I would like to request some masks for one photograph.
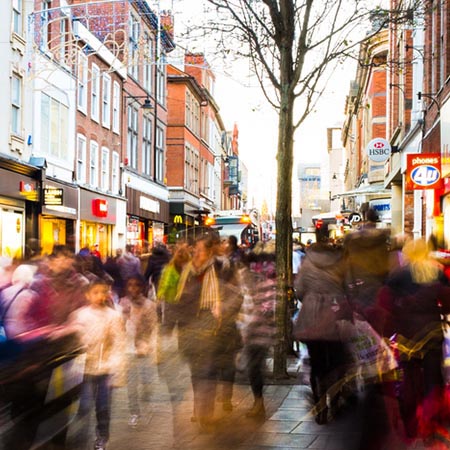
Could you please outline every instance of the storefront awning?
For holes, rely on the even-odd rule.
[[[353,190],[347,191],[343,193],[337,194],[334,195],[334,198],[349,197],[354,197],[362,195],[368,195],[391,196],[391,189],[385,189],[383,184],[379,183],[375,183],[377,184],[372,184],[361,186]]]

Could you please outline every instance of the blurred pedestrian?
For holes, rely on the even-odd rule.
[[[244,276],[246,288],[248,294],[243,309],[243,317],[242,334],[244,347],[241,357],[245,363],[254,399],[254,403],[251,409],[246,413],[246,417],[261,419],[265,418],[265,409],[263,393],[265,378],[266,360],[270,347],[274,344],[276,333],[275,319],[276,287],[275,254],[271,252],[266,252],[263,248],[261,252],[250,252],[245,259],[248,269]]]
[[[191,253],[189,247],[185,244],[179,244],[175,250],[173,256],[167,265],[162,270],[161,276],[159,281],[157,295],[157,301],[161,304],[162,314],[162,324],[161,328],[164,333],[171,333],[177,321],[177,303],[176,298],[178,285],[182,270],[191,259]]]
[[[450,445],[442,418],[443,391],[444,383],[442,373],[442,355],[443,333],[441,315],[450,314],[450,287],[442,272],[442,268],[430,255],[429,248],[424,239],[416,239],[406,243],[403,249],[403,256],[406,264],[397,268],[389,277],[379,293],[377,304],[377,317],[383,319],[378,324],[384,336],[389,337],[395,335],[396,346],[400,356],[403,378],[400,384],[399,401],[400,411],[404,424],[407,437],[413,439],[419,436],[427,440],[438,442],[447,436],[446,444]]]
[[[150,400],[150,386],[152,378],[150,356],[152,349],[152,336],[156,329],[157,324],[155,303],[149,300],[145,294],[146,290],[146,284],[144,278],[139,275],[134,275],[129,278],[126,284],[126,296],[121,298],[119,303],[121,308],[126,328],[128,365],[127,372],[127,388],[129,404],[130,416],[128,424],[133,427],[137,427],[141,413],[141,409],[139,401],[139,389],[142,385],[142,398],[145,402]]]
[[[172,256],[165,245],[162,243],[157,243],[153,248],[150,256],[148,259],[147,265],[144,276],[148,283],[153,286],[155,294],[158,290],[159,282],[163,268],[168,264]]]
[[[324,424],[328,422],[328,413],[330,406],[333,414],[337,413],[338,402],[339,398],[337,394],[332,395],[331,389],[336,383],[341,382],[345,374],[345,345],[340,338],[337,320],[342,319],[352,319],[352,312],[348,306],[345,292],[343,254],[342,249],[322,242],[311,245],[306,251],[305,257],[295,282],[295,287],[302,304],[297,320],[294,326],[294,336],[299,340],[306,343],[310,359],[310,381],[314,399],[317,423]],[[330,396],[330,404],[327,403],[327,396]]]
[[[141,270],[140,261],[138,257],[134,254],[133,245],[127,244],[125,248],[125,252],[117,258],[117,262],[122,280],[125,284],[130,277],[141,274]]]
[[[79,437],[85,443],[79,448],[86,448],[86,440],[89,435],[89,414],[94,403],[97,421],[96,430],[95,450],[105,450],[109,439],[111,410],[111,387],[125,385],[125,337],[123,321],[120,313],[108,305],[110,296],[110,286],[103,280],[99,278],[90,282],[85,289],[85,295],[89,305],[82,308],[74,313],[71,317],[72,327],[78,331],[81,338],[86,347],[87,355],[85,369],[85,375],[80,399],[79,414],[86,422],[86,427]]]
[[[220,323],[220,307],[221,303],[220,290],[220,284],[215,263],[214,253],[215,243],[212,237],[204,236],[197,240],[194,246],[192,259],[184,268],[179,281],[177,297],[179,317],[178,326],[179,350],[189,366],[194,397],[194,413],[192,420],[197,421],[201,429],[205,431],[212,431],[217,378],[217,369],[215,363],[215,356],[217,333]]]

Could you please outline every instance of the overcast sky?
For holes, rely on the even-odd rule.
[[[216,89],[214,94],[226,127],[231,130],[236,122],[239,128],[239,147],[240,155],[249,170],[249,202],[254,200],[255,206],[260,207],[264,198],[268,202],[270,209],[275,210],[276,174],[277,115],[265,100],[260,87],[255,80],[251,78],[247,62],[243,61],[227,66],[226,62],[218,61],[215,54],[215,46],[209,37],[200,42],[194,43],[188,40],[182,43],[190,50],[203,52],[217,75]],[[348,92],[350,81],[355,75],[354,70],[342,69],[333,75],[327,91],[319,102],[316,112],[310,116],[297,132],[294,147],[295,156],[294,179],[297,175],[297,164],[301,162],[319,162],[326,157],[326,128],[342,121],[345,97]],[[177,34],[187,26],[200,20],[207,0],[159,0],[160,9],[171,9],[174,15],[175,25],[175,40],[177,43]],[[147,0],[151,3],[157,4],[157,0]]]

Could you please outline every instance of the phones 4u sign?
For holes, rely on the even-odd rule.
[[[443,179],[441,176],[441,156],[436,154],[407,154],[407,162],[406,185],[406,190],[423,189],[441,189],[443,186]]]

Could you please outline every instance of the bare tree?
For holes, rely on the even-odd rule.
[[[342,63],[357,48],[358,44],[383,29],[392,18],[406,17],[411,8],[393,11],[389,11],[372,1],[352,0],[207,0],[215,14],[203,28],[220,35],[219,46],[224,53],[247,58],[267,100],[278,112],[277,172],[278,185],[276,207],[276,252],[278,287],[276,316],[278,335],[274,357],[274,377],[286,377],[288,306],[292,283],[292,223],[291,219],[292,175],[294,140],[294,133],[313,110],[325,87],[332,65]]]

